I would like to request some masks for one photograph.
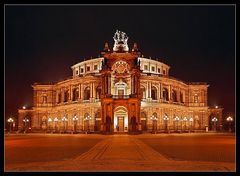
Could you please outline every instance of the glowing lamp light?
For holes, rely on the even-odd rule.
[[[23,122],[29,122],[29,119],[25,118],[24,120],[23,118]]]
[[[217,122],[218,120],[215,116],[212,120],[213,122]]]
[[[233,121],[233,118],[230,116],[226,119],[228,122]]]
[[[7,121],[10,123],[15,121],[11,118],[10,117]]]
[[[187,121],[187,118],[185,116],[183,120],[186,121]]]
[[[173,119],[176,121],[180,120],[178,116],[177,116]]]
[[[91,119],[91,115],[90,117],[89,115],[85,118],[86,120]]]
[[[215,106],[216,110],[218,107],[219,106]]]
[[[62,121],[67,121],[67,119],[68,118],[64,117],[63,116]]]
[[[54,121],[57,122],[58,120],[58,118],[55,118]]]
[[[50,118],[49,117],[48,122],[52,122],[52,119]]]
[[[168,121],[170,119],[166,116],[162,119]]]
[[[154,115],[150,118],[153,120],[157,120],[157,119]]]
[[[76,116],[76,114],[73,118],[73,121],[77,121],[78,119]]]
[[[193,120],[193,118],[191,118],[188,120],[192,122]]]
[[[23,106],[22,109],[26,109],[26,106]]]

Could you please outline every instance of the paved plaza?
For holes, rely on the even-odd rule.
[[[76,135],[62,134],[27,134],[25,135],[5,135],[5,171],[85,171],[166,171],[235,171],[235,136],[230,134],[163,134],[119,135],[75,134]]]

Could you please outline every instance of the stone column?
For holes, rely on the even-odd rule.
[[[159,90],[160,92],[159,91],[160,97],[161,100],[162,98],[162,85],[163,84],[159,83],[159,88],[160,86]]]
[[[61,97],[61,102],[64,102],[64,90],[65,89],[61,88],[61,93],[62,99]]]
[[[81,99],[81,84],[78,85],[78,90],[79,94],[78,95],[78,99]]]
[[[111,93],[111,76],[112,75],[108,74],[108,80],[107,78],[108,84],[108,95],[112,94]]]
[[[171,92],[171,85],[169,85],[168,93],[169,101],[173,100],[172,99]]]
[[[93,84],[93,97],[95,100],[96,96],[96,93],[95,82],[91,83]]]
[[[148,86],[149,88],[148,83],[147,81],[146,87],[145,94],[146,92],[146,97],[144,98],[148,99],[149,97],[149,93]]]
[[[81,97],[82,101],[83,100],[83,96],[84,92],[83,88],[83,84],[81,84],[81,92],[80,90]]]
[[[153,99],[152,98],[151,90],[152,84],[152,82],[149,82],[149,98]]]
[[[93,83],[90,83],[90,99],[92,99],[93,95]]]
[[[69,88],[69,98],[72,102],[72,85],[70,85]]]
[[[59,100],[58,97],[59,92],[60,91],[56,90],[56,104],[57,104]]]

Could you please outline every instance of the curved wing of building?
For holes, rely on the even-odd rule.
[[[50,84],[40,84],[36,83],[32,85],[34,97],[32,109],[19,109],[19,116],[18,125],[19,129],[26,131],[67,132],[84,132],[88,131],[93,132],[111,133],[116,132],[140,133],[145,132],[178,132],[203,131],[210,127],[210,130],[221,128],[222,118],[222,108],[209,108],[207,99],[208,95],[208,84],[203,82],[188,83],[169,76],[170,66],[160,61],[162,59],[154,59],[144,58],[139,51],[136,43],[130,52],[127,43],[128,38],[124,32],[117,31],[114,36],[114,45],[112,52],[106,42],[104,49],[101,53],[102,57],[82,61],[72,66],[72,76],[64,80]],[[212,117],[217,117],[217,122],[212,121]]]

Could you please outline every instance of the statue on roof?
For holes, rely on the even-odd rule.
[[[128,44],[127,45],[128,38],[125,32],[119,31],[117,30],[115,34],[114,35],[113,40],[114,38],[114,44],[113,51],[125,52],[129,51]]]

